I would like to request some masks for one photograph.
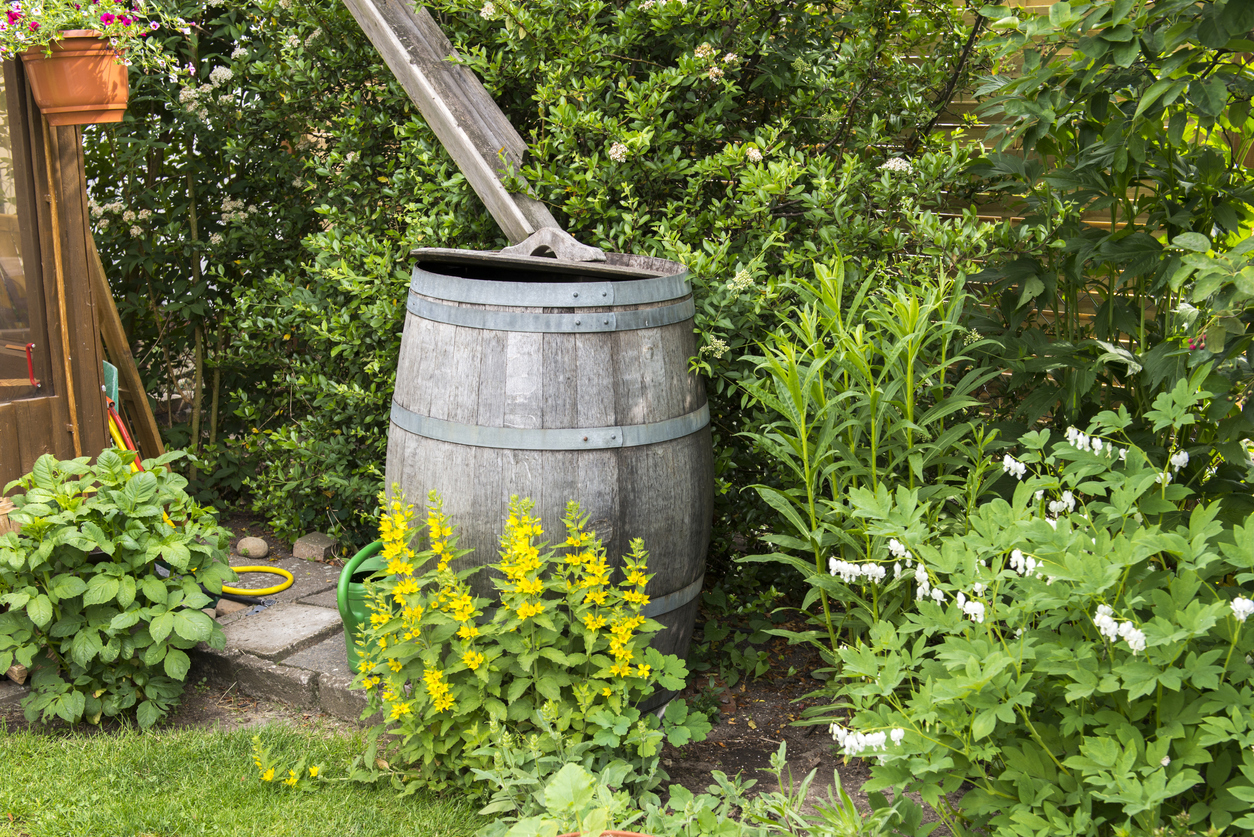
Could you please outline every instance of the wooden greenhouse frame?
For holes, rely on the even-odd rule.
[[[119,368],[122,394],[131,401],[137,443],[147,457],[161,453],[161,442],[90,232],[81,128],[49,126],[31,96],[21,61],[3,61],[8,138],[7,191],[16,211],[0,217],[0,282],[6,282],[10,297],[20,278],[24,292],[25,328],[0,331],[0,439],[0,488],[30,470],[38,456],[47,453],[62,459],[95,455],[112,444],[109,437],[102,365],[107,356]],[[0,285],[0,302],[6,288]]]

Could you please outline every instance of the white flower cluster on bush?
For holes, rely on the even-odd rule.
[[[1009,564],[1011,568],[1021,575],[1026,576],[1034,575],[1041,564],[1035,558],[1026,555],[1020,550],[1016,548],[1011,553]]]
[[[1108,441],[1104,443],[1100,438],[1092,437],[1073,426],[1068,428],[1065,434],[1067,440],[1071,445],[1079,450],[1099,454],[1104,453],[1108,456],[1113,456],[1117,454],[1121,461],[1125,461],[1127,456],[1127,449],[1119,449],[1112,443]]]
[[[1130,621],[1118,622],[1113,618],[1113,609],[1108,605],[1103,604],[1098,607],[1094,622],[1101,634],[1113,642],[1121,638],[1125,640],[1131,649],[1134,655],[1146,647],[1146,635]]]
[[[1009,454],[1005,454],[1002,463],[1002,468],[1004,472],[1010,474],[1020,481],[1025,478],[1027,470],[1026,464],[1017,460]]]
[[[886,568],[880,564],[866,563],[861,565],[834,558],[829,558],[829,570],[833,576],[837,576],[847,583],[853,583],[862,578],[877,583],[884,580],[887,574]]]
[[[1048,505],[1048,509],[1051,514],[1057,515],[1066,512],[1074,511],[1076,503],[1074,496],[1071,491],[1065,490],[1059,500],[1050,501]]]
[[[1254,611],[1254,601],[1244,597],[1238,597],[1230,603],[1233,614],[1238,621],[1243,623]]]
[[[880,731],[865,733],[848,730],[833,722],[830,729],[833,738],[844,750],[846,755],[856,757],[867,751],[875,751],[886,752],[889,740],[895,745],[900,745],[906,732],[901,728],[895,728],[888,732]]]
[[[956,604],[963,613],[977,623],[983,623],[985,615],[985,608],[984,604],[974,599],[968,600],[963,592],[960,591],[956,597]]]

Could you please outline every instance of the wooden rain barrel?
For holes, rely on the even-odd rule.
[[[511,494],[533,499],[548,541],[559,543],[566,538],[561,522],[567,501],[577,499],[615,564],[629,549],[629,539],[641,537],[650,554],[647,615],[666,626],[652,644],[662,652],[686,657],[700,594],[713,510],[713,459],[708,407],[702,381],[687,369],[695,350],[692,291],[682,264],[655,258],[610,253],[602,264],[444,249],[417,249],[392,408],[386,467],[386,486],[399,485],[409,501],[420,507],[432,488],[442,493],[445,511],[460,530],[460,547],[475,550],[462,559],[462,567],[495,563]],[[475,576],[478,595],[494,595],[486,573]]]

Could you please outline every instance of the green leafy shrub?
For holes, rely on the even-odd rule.
[[[397,736],[391,761],[398,763],[395,779],[418,778],[407,787],[456,785],[478,794],[487,790],[475,775],[490,768],[516,770],[521,762],[502,763],[502,750],[517,751],[527,769],[542,778],[568,758],[578,758],[592,771],[615,765],[622,771],[621,781],[638,795],[657,785],[657,766],[663,738],[678,746],[703,737],[710,728],[706,717],[688,713],[682,701],[673,701],[661,720],[633,706],[657,688],[681,690],[687,673],[681,661],[648,646],[661,625],[644,616],[647,553],[638,539],[623,560],[624,581],[612,584],[605,551],[572,501],[563,520],[567,536],[559,551],[541,543],[541,521],[530,514],[531,502],[513,499],[493,582],[499,592],[499,605],[485,613],[489,599],[474,596],[467,580],[482,567],[456,571],[448,564],[458,556],[456,535],[433,492],[423,533],[416,532],[413,508],[399,500],[385,501],[379,529],[388,566],[383,577],[367,586],[370,621],[362,626],[360,671],[355,683],[369,691],[368,715],[383,710],[386,719],[371,730],[372,743],[384,732]],[[503,784],[507,792],[487,810],[511,810],[518,802],[511,783]],[[374,742],[360,778],[377,776]],[[589,744],[550,760],[563,741]],[[416,553],[409,543],[416,538],[427,540],[428,547]]]
[[[159,414],[170,420],[169,441],[203,451],[208,467],[194,476],[198,497],[249,502],[282,534],[297,535],[316,525],[348,541],[368,539],[382,468],[411,246],[493,249],[506,242],[343,5],[335,0],[270,0],[225,4],[161,0],[162,7],[194,24],[188,43],[168,45],[196,70],[191,78],[132,77],[132,106],[126,122],[85,132],[96,234],[150,392],[180,392]],[[713,553],[719,570],[777,513],[743,485],[767,480],[769,465],[738,432],[762,418],[744,405],[737,382],[754,368],[744,357],[796,302],[790,279],[812,277],[811,260],[833,247],[894,273],[915,262],[952,270],[985,253],[984,226],[968,215],[955,224],[939,214],[965,187],[971,152],[933,132],[935,117],[984,59],[958,6],[887,0],[838,8],[754,6],[741,14],[714,0],[652,5],[546,0],[534,4],[495,3],[485,19],[482,3],[444,2],[428,5],[466,63],[478,74],[531,149],[518,172],[572,234],[603,247],[677,259],[693,270],[702,351],[693,366],[709,376],[719,491]]]
[[[0,669],[15,661],[32,669],[32,693],[23,703],[27,719],[100,722],[135,708],[140,726],[149,727],[178,704],[190,662],[186,651],[202,641],[220,649],[226,641],[218,624],[199,610],[212,602],[200,587],[216,592],[235,575],[227,563],[228,533],[219,527],[211,511],[197,505],[185,492],[186,480],[167,467],[183,454],[175,451],[144,463],[145,471],[131,471],[133,455],[105,450],[93,466],[86,457],[60,463],[48,454],[39,458],[30,474],[10,484],[27,490],[13,498],[18,509],[9,515],[22,529],[0,536],[0,603],[9,607],[0,617]]]
[[[778,629],[767,631],[815,642],[831,663],[841,629],[856,637],[882,619],[893,619],[914,595],[894,553],[901,545],[871,528],[865,511],[899,489],[909,490],[930,529],[945,529],[971,509],[991,481],[985,453],[991,441],[968,417],[980,403],[972,394],[995,372],[969,369],[968,334],[959,324],[966,298],[960,282],[942,276],[878,287],[878,277],[867,277],[850,296],[844,288],[845,272],[839,259],[830,266],[816,265],[817,282],[802,285],[807,303],[794,320],[781,326],[764,346],[757,379],[742,384],[774,420],[744,432],[776,465],[775,484],[754,486],[787,524],[785,532],[763,537],[780,551],[746,560],[780,562],[799,569],[808,587],[801,609],[822,601],[818,630],[802,636]]]
[[[1010,500],[998,499],[973,509],[962,532],[938,532],[928,525],[913,494],[902,488],[878,513],[867,508],[868,529],[882,537],[897,536],[907,548],[918,604],[871,628],[867,642],[843,647],[839,704],[853,713],[848,727],[832,726],[847,755],[878,756],[869,790],[894,785],[916,790],[943,814],[955,833],[1038,835],[1149,835],[1161,827],[1247,831],[1254,826],[1254,728],[1253,637],[1244,627],[1254,605],[1246,594],[1254,577],[1254,516],[1225,524],[1216,502],[1197,502],[1200,487],[1213,478],[1205,451],[1190,445],[1189,434],[1209,405],[1206,367],[1155,400],[1143,420],[1174,441],[1166,456],[1153,457],[1135,445],[1129,434],[1135,420],[1126,408],[1100,413],[1088,434],[1071,428],[1062,441],[1043,430],[1021,437],[1017,458],[1007,455],[1002,464],[1019,482]],[[957,812],[944,797],[965,788]]]
[[[972,170],[987,179],[987,188],[1024,217],[982,278],[993,282],[988,315],[978,327],[1001,345],[992,362],[1009,370],[1005,413],[1016,413],[1028,429],[1045,416],[1084,427],[1098,411],[1125,403],[1133,417],[1139,444],[1157,454],[1166,442],[1139,422],[1160,392],[1169,391],[1199,363],[1211,362],[1217,376],[1206,386],[1218,396],[1199,422],[1230,463],[1243,460],[1238,441],[1254,434],[1249,414],[1240,408],[1241,394],[1250,387],[1251,300],[1249,238],[1254,212],[1254,170],[1250,166],[1254,69],[1244,58],[1254,17],[1250,4],[1239,0],[1129,4],[1120,0],[1054,4],[1045,15],[996,5],[983,9],[1000,34],[989,42],[1001,65],[981,86],[994,127],[995,148]]]

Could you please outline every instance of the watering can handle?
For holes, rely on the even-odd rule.
[[[342,621],[346,624],[350,623],[352,616],[348,608],[348,589],[353,575],[361,563],[380,552],[383,546],[381,541],[375,541],[362,549],[346,563],[340,574],[337,589],[337,605]]]

